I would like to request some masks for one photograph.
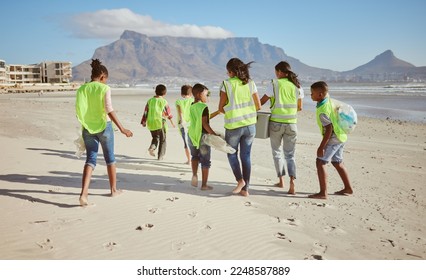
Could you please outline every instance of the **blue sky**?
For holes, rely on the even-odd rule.
[[[219,38],[232,37],[258,37],[260,42],[282,48],[287,55],[298,59],[307,65],[339,71],[351,70],[370,61],[377,55],[389,49],[399,58],[418,66],[426,66],[426,0],[360,0],[356,1],[332,0],[298,0],[229,1],[218,0],[212,1],[120,0],[83,0],[64,1],[44,0],[2,1],[0,12],[3,24],[0,30],[0,59],[6,60],[6,64],[29,64],[49,60],[71,61],[75,66],[86,60],[91,58],[96,48],[118,40],[122,32],[127,29],[153,36],[166,35]]]

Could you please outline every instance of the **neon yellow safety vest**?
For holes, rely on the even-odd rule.
[[[147,126],[150,131],[158,130],[162,128],[163,128],[163,122],[165,126],[166,125],[165,120],[163,117],[163,113],[164,109],[168,103],[167,102],[164,98],[160,97],[152,97],[147,101],[148,107]],[[165,128],[167,129],[167,125]]]
[[[297,123],[297,102],[298,100],[296,86],[286,78],[280,78],[282,79],[274,80],[276,79],[271,80],[273,88],[274,95],[271,99],[271,116],[270,120],[275,122],[284,123]]]
[[[225,89],[228,99],[228,103],[224,107],[225,114],[224,119],[225,125],[223,126],[227,129],[234,129],[254,124],[257,122],[257,117],[256,108],[252,97],[253,93],[254,82],[251,79],[248,84],[243,85],[241,79],[234,77],[224,81],[224,85]]]
[[[105,93],[109,90],[109,86],[99,82],[90,82],[83,85],[77,90],[76,97],[76,106],[75,104],[77,118],[83,127],[91,134],[102,132],[106,127],[107,120],[107,116],[105,108]]]
[[[204,111],[207,106],[204,102],[199,102],[192,104],[190,107],[190,125],[188,129],[188,135],[190,138],[192,143],[197,149],[199,148],[202,134],[202,116]]]
[[[175,104],[177,109],[179,106],[182,113],[182,120],[189,124],[190,120],[189,111],[189,109],[191,105],[194,101],[194,98],[192,97],[188,97],[190,98],[184,98],[176,100]],[[178,124],[180,120],[181,122],[180,116],[178,113]]]
[[[331,121],[333,126],[333,130],[339,140],[343,143],[347,141],[347,135],[344,131],[338,124],[337,115],[334,104],[333,103],[331,98],[326,98],[329,100],[327,100],[319,107],[317,107],[316,112],[317,123],[320,129],[322,135],[324,135],[325,131],[323,126],[320,120],[320,114],[324,114],[328,116],[329,117]]]

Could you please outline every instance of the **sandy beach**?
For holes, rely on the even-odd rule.
[[[0,94],[0,139],[2,155],[0,177],[0,225],[0,260],[250,260],[426,260],[426,254],[426,128],[425,124],[393,120],[383,120],[361,117],[354,133],[350,135],[345,149],[344,158],[354,190],[353,196],[337,196],[332,194],[342,188],[341,180],[332,166],[328,166],[329,196],[327,200],[310,199],[306,196],[319,191],[315,162],[316,149],[321,139],[313,112],[303,111],[299,114],[298,127],[296,196],[287,195],[286,191],[273,186],[277,181],[273,164],[269,139],[255,139],[252,151],[252,173],[250,197],[231,195],[235,182],[225,154],[219,151],[213,151],[209,182],[215,188],[211,191],[202,191],[190,185],[191,171],[185,160],[181,138],[177,129],[170,128],[167,137],[167,152],[164,161],[157,161],[146,152],[152,136],[139,123],[146,101],[152,95],[149,91],[127,94],[123,91],[113,89],[113,105],[121,122],[134,133],[133,138],[127,138],[119,132],[115,134],[118,186],[125,193],[115,198],[108,197],[109,187],[105,164],[101,154],[91,182],[89,200],[96,205],[92,207],[80,207],[78,202],[84,158],[76,158],[74,141],[77,137],[79,127],[74,110],[74,92],[35,94]],[[223,132],[223,116],[219,116],[210,123],[215,130]],[[166,96],[175,115],[174,102],[177,95]],[[217,99],[212,99],[209,106],[212,111],[217,109]]]

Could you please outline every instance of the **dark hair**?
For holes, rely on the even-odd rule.
[[[92,68],[91,75],[91,79],[93,80],[100,77],[103,74],[107,76],[108,78],[108,72],[107,68],[103,65],[102,64],[99,59],[92,59],[92,63],[90,64]]]
[[[317,81],[319,82],[316,82],[311,85],[311,89],[315,89],[320,90],[325,93],[329,92],[328,91],[328,86],[326,82],[322,81]]]
[[[300,88],[300,83],[297,77],[299,77],[293,71],[292,73],[291,67],[289,63],[285,61],[281,61],[275,66],[275,70],[278,71],[280,71],[287,74],[288,75],[288,79],[297,87]]]
[[[192,92],[194,96],[197,95],[201,94],[204,90],[208,90],[208,89],[205,85],[199,83],[195,84],[192,88]]]
[[[191,85],[183,85],[181,88],[181,95],[187,96],[188,95],[189,95],[188,91],[193,88],[192,87]]]
[[[162,84],[160,84],[156,86],[155,91],[156,95],[158,96],[162,96],[166,94],[167,90],[166,86]]]
[[[228,62],[226,66],[226,68],[229,72],[233,72],[243,83],[243,84],[247,84],[250,78],[249,70],[250,66],[250,64],[254,62],[253,61],[249,62],[250,63],[245,64],[238,58],[231,58]]]

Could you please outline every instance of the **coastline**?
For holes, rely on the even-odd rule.
[[[426,190],[422,187],[426,178],[426,129],[424,124],[360,117],[358,125],[345,148],[344,158],[355,192],[353,196],[346,197],[331,195],[326,201],[309,199],[306,195],[319,191],[315,166],[315,152],[321,138],[312,112],[302,110],[298,119],[299,132],[296,155],[298,174],[295,196],[288,196],[284,190],[273,187],[276,178],[268,139],[255,139],[252,152],[252,178],[250,196],[246,198],[230,195],[235,183],[225,154],[213,150],[209,182],[215,189],[206,193],[190,186],[191,174],[189,166],[185,165],[181,140],[177,129],[169,128],[166,160],[158,162],[147,154],[151,134],[138,124],[146,101],[153,94],[150,90],[122,96],[117,92],[113,97],[114,108],[123,124],[134,132],[134,138],[127,139],[119,133],[115,133],[118,184],[125,192],[116,198],[108,198],[108,181],[102,156],[100,155],[90,188],[89,200],[97,206],[84,208],[78,206],[78,196],[84,159],[76,159],[74,142],[79,127],[75,118],[73,93],[46,94],[41,97],[31,94],[0,96],[0,116],[2,120],[0,140],[4,148],[0,179],[0,201],[3,210],[0,219],[3,226],[0,247],[0,259],[25,260],[73,260],[134,260],[139,259],[156,260],[295,260],[314,259],[337,260],[426,260],[425,226],[423,220],[426,210]],[[332,167],[328,166],[330,195],[340,188],[340,179]],[[211,121],[212,129],[223,132],[223,118],[219,116]],[[177,96],[172,93],[165,97],[172,106]],[[209,105],[211,110],[217,106],[217,99],[211,98]]]

